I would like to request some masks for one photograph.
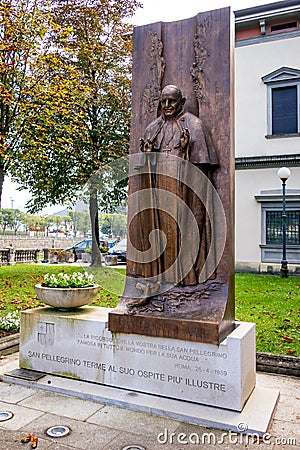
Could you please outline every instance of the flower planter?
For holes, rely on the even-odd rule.
[[[67,263],[71,263],[75,262],[75,254],[72,252],[67,252],[66,255],[66,259],[65,259]]]
[[[110,266],[117,265],[118,263],[118,257],[114,255],[109,255],[105,257],[105,264],[106,266]]]
[[[55,264],[61,262],[66,262],[66,251],[63,249],[51,249],[49,252],[50,263],[54,263]]]
[[[82,256],[82,262],[85,263],[90,263],[92,261],[92,257],[91,253],[83,253]]]
[[[36,294],[42,302],[52,307],[64,310],[77,308],[86,305],[92,301],[97,295],[99,290],[100,285],[94,285],[89,287],[77,288],[64,288],[46,287],[39,284],[35,286]]]

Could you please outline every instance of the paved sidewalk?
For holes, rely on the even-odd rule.
[[[145,450],[207,450],[232,449],[295,450],[300,448],[300,382],[298,378],[262,373],[257,373],[257,384],[262,387],[280,389],[280,396],[268,434],[259,441],[254,442],[253,438],[210,428],[185,423],[145,413],[138,412],[37,389],[4,382],[0,382],[0,411],[11,411],[14,415],[12,419],[0,423],[0,450],[32,449],[30,443],[22,444],[19,439],[31,432],[38,436],[38,450]],[[18,353],[0,359],[0,374],[6,373],[18,367]],[[66,437],[52,438],[46,434],[46,430],[57,425],[67,426],[71,431]]]

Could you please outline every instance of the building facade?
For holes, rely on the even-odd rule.
[[[285,166],[291,170],[291,175],[286,184],[287,214],[287,258],[291,272],[300,272],[300,1],[286,0],[236,11],[235,16],[236,40],[235,57],[236,69],[235,73],[236,135],[236,271],[270,272],[279,270],[282,257],[282,186],[277,174],[279,168]]]

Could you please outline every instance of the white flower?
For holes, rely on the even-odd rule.
[[[20,326],[20,315],[19,311],[15,311],[11,313],[7,313],[1,320],[0,318],[0,328],[4,329],[5,330],[11,330],[18,329]]]
[[[46,274],[43,281],[42,285],[49,287],[59,287],[63,288],[72,287],[87,287],[93,285],[93,275],[89,275],[88,272],[75,272],[71,275],[62,272],[57,275],[58,276]]]

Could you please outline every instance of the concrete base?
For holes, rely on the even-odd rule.
[[[234,433],[252,434],[263,436],[268,430],[279,394],[278,390],[259,387],[255,388],[241,413],[202,405],[173,399],[162,398],[154,395],[137,393],[129,390],[116,388],[49,375],[45,375],[36,381],[29,381],[35,377],[30,371],[22,370],[20,374],[21,378],[18,377],[18,370],[13,370],[11,374],[1,375],[3,381],[62,394],[106,404],[152,414],[177,420],[220,429],[230,431]],[[161,436],[161,443],[167,436]],[[26,380],[26,372],[29,372]]]
[[[52,308],[39,308],[21,313],[20,348],[20,367],[26,369],[127,389],[141,393],[145,393],[237,411],[241,411],[255,386],[255,324],[237,322],[235,330],[219,345],[123,333],[112,333],[107,328],[108,308],[84,307],[74,311],[61,312]]]
[[[40,308],[23,312],[21,316],[20,349],[20,368],[1,377],[4,381],[73,396],[192,423],[234,432],[262,435],[267,432],[279,394],[278,390],[255,387],[255,325],[247,323],[236,323],[236,329],[219,345],[147,336],[111,333],[107,328],[108,308],[85,307],[72,312],[63,312],[50,308]]]

